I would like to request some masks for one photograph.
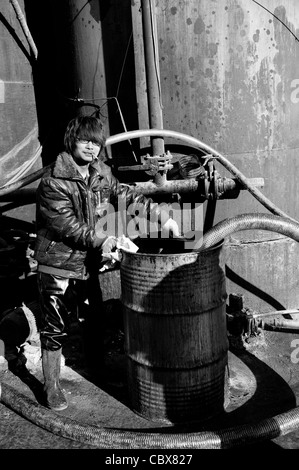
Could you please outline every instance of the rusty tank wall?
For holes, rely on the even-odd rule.
[[[23,30],[11,2],[2,2],[1,7],[0,30],[0,131],[0,186],[14,182],[28,171],[41,165],[40,155],[41,151],[38,135],[38,127],[35,94],[33,82],[32,65],[35,61]],[[24,2],[20,0],[19,5],[24,12]]]
[[[189,1],[160,0],[153,3],[156,15],[164,128],[179,131],[196,137],[224,154],[248,178],[261,177],[265,179],[264,193],[273,203],[293,217],[299,219],[298,176],[299,172],[298,153],[299,95],[299,3],[295,0],[264,0],[260,2],[241,0],[213,0]],[[258,231],[237,232],[226,241],[228,293],[235,292],[244,293],[246,305],[261,310],[268,310],[298,307],[299,298],[299,248],[296,243],[274,233]],[[236,200],[218,201],[214,223],[232,216],[248,212],[268,212],[247,191],[243,191]],[[142,66],[136,72],[140,128],[146,127],[147,117],[145,107],[146,95],[144,70]],[[143,51],[139,41],[142,35],[140,27],[140,1],[135,0],[132,6],[133,22],[135,29],[135,52],[138,63],[143,64]],[[222,176],[229,176],[219,163],[216,168]]]

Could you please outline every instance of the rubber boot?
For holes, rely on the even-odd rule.
[[[64,410],[68,407],[68,403],[66,398],[60,386],[59,380],[60,378],[61,354],[61,349],[53,351],[42,349],[42,365],[44,377],[44,393],[46,404],[46,406],[53,410],[58,411]]]

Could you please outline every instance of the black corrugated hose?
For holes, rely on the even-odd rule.
[[[6,384],[2,384],[1,397],[1,402],[8,406],[25,418],[43,428],[59,436],[104,449],[226,449],[238,446],[252,444],[263,440],[272,439],[285,435],[297,429],[299,424],[299,407],[273,417],[264,419],[257,423],[241,425],[223,430],[206,432],[168,433],[131,431],[118,429],[103,428],[93,425],[81,423],[53,412],[27,397]]]
[[[248,213],[225,219],[214,226],[204,235],[201,246],[197,249],[201,251],[208,248],[216,244],[227,236],[237,231],[257,229],[276,232],[289,237],[298,242],[299,242],[299,223],[288,218],[270,214],[254,213]]]

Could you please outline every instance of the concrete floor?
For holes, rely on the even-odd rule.
[[[106,365],[110,372],[110,378],[106,384],[100,386],[81,369],[78,354],[72,356],[71,352],[78,344],[78,334],[71,335],[65,358],[65,365],[62,369],[62,384],[68,396],[69,408],[57,414],[60,417],[69,418],[79,423],[106,429],[125,430],[130,433],[153,432],[164,435],[176,433],[183,437],[186,432],[215,431],[249,423],[255,423],[287,411],[298,405],[299,385],[297,366],[290,361],[291,341],[297,337],[293,334],[269,331],[262,331],[261,335],[252,339],[243,350],[229,351],[228,361],[229,371],[229,383],[226,406],[223,415],[203,423],[176,426],[154,423],[133,412],[130,407],[130,398],[126,389],[125,356],[114,344],[106,354]],[[140,444],[128,443],[124,437],[123,443],[112,439],[110,443],[93,445],[64,437],[34,424],[8,407],[0,403],[0,449],[82,449],[109,448],[113,449],[140,448]],[[11,386],[37,403],[42,381],[40,362],[30,367],[31,379],[23,381],[8,371],[1,373],[0,382]],[[289,434],[264,441],[250,442],[250,448],[275,449],[299,449],[299,430]],[[150,446],[147,448],[159,448],[160,444],[155,447]],[[167,444],[161,446],[167,450]],[[53,412],[46,411],[54,416]]]

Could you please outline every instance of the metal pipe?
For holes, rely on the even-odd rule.
[[[155,195],[172,194],[177,193],[181,194],[194,192],[198,190],[198,180],[171,180],[170,181],[166,180],[162,185],[158,185],[152,181],[144,182],[138,182],[131,185],[136,192],[141,193],[146,196]]]
[[[204,193],[204,180],[199,181],[195,179],[187,179],[185,180],[166,180],[163,184],[158,185],[152,181],[131,183],[130,186],[138,193],[148,196],[171,194],[188,194],[197,192],[198,202],[206,200]],[[24,189],[18,189],[10,193],[0,195],[0,202],[12,201],[24,203],[30,203],[35,201],[36,189],[38,188],[26,188]],[[245,189],[239,185],[238,181],[234,179],[225,178],[224,181],[220,178],[222,190],[221,198],[229,198],[231,193],[235,193],[239,194],[239,191]],[[250,181],[252,185],[263,186],[263,179],[259,178],[252,178]]]
[[[106,145],[112,145],[127,140],[144,137],[159,136],[172,138],[183,141],[193,147],[213,156],[236,177],[239,182],[265,207],[274,214],[282,216],[294,221],[294,222],[298,222],[292,218],[281,210],[275,205],[258,190],[256,186],[252,185],[249,179],[244,176],[241,172],[222,155],[214,149],[198,139],[179,132],[169,130],[155,129],[147,129],[145,130],[137,130],[118,134],[108,137],[106,141]],[[40,178],[49,167],[53,165],[52,164],[34,173],[11,185],[0,189],[0,196],[9,193],[34,181]]]
[[[25,189],[20,189],[8,194],[2,195],[0,198],[0,202],[13,201],[19,202],[30,201],[34,202],[35,201],[36,193],[36,188],[27,188]]]
[[[268,329],[276,331],[287,331],[287,332],[295,330],[298,331],[299,329],[299,318],[295,319],[291,318],[292,319],[282,318],[284,319],[278,318],[277,320],[277,316],[289,315],[294,316],[299,315],[299,309],[289,309],[287,310],[281,310],[272,312],[254,313],[252,315],[253,319],[255,319],[259,327],[263,329]]]
[[[9,0],[12,5],[14,9],[23,31],[25,35],[29,45],[31,49],[35,59],[37,59],[38,55],[38,51],[31,34],[27,24],[26,20],[17,0]]]
[[[252,316],[254,318],[258,318],[275,316],[280,315],[299,315],[299,310],[297,309],[286,309],[284,310],[278,310],[267,312],[257,313],[253,313]]]
[[[155,15],[153,9],[152,0],[142,0],[141,5],[143,32],[145,62],[145,66],[147,89],[148,102],[149,120],[149,124],[150,128],[163,128],[163,119],[161,98],[160,75],[159,62],[157,44],[156,26]],[[152,139],[152,152],[154,156],[159,156],[165,153],[163,137],[158,136]]]
[[[203,200],[207,199],[204,194],[204,180],[187,179],[185,180],[165,180],[162,185],[158,185],[152,181],[131,183],[130,186],[132,186],[136,192],[141,193],[146,196],[170,194],[184,194],[198,192],[198,198]],[[238,180],[226,178],[223,180],[220,178],[222,189],[222,198],[226,198],[231,192],[245,189],[239,185]],[[251,185],[263,185],[262,179],[258,178],[249,179]]]
[[[227,170],[231,172],[246,189],[265,207],[274,214],[282,216],[294,221],[297,222],[297,221],[281,210],[274,204],[262,193],[255,186],[251,185],[249,180],[231,163],[220,153],[198,139],[175,131],[155,129],[151,129],[147,130],[138,130],[127,132],[126,135],[122,134],[117,134],[107,139],[106,144],[111,145],[120,142],[124,140],[150,136],[160,136],[173,138],[184,141],[193,147],[202,150],[216,158]]]
[[[53,163],[49,165],[27,176],[26,176],[18,181],[9,185],[0,188],[0,197],[2,197],[8,194],[10,194],[21,188],[30,184],[31,183],[36,181],[42,177],[43,175],[47,170],[49,168],[55,164]]]

